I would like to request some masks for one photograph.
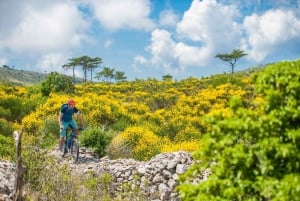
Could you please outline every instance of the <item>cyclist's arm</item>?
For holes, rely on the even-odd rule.
[[[79,120],[80,126],[81,127],[83,127],[83,119],[79,112],[77,112],[76,115],[78,122]]]
[[[58,121],[60,128],[62,125],[62,119],[63,113],[61,112],[59,112]]]

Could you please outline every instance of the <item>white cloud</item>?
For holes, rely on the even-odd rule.
[[[194,67],[203,67],[212,66],[216,61],[215,55],[219,53],[230,52],[234,49],[242,49],[248,54],[245,58],[254,63],[262,60],[276,52],[277,55],[284,47],[288,50],[297,49],[300,43],[300,22],[293,10],[288,10],[282,7],[282,10],[269,10],[261,15],[254,14],[245,18],[244,23],[236,6],[220,4],[215,0],[194,0],[189,9],[185,12],[181,21],[177,24],[176,35],[174,33],[157,29],[152,32],[151,43],[147,48],[150,55],[149,61],[156,66],[163,68],[164,72],[175,72],[170,75],[183,74],[187,68]]]
[[[0,49],[6,48],[13,52],[22,53],[29,53],[31,52],[39,54],[59,50],[66,50],[71,47],[78,46],[82,41],[88,39],[84,33],[88,27],[88,23],[83,18],[77,8],[73,1],[41,1],[43,2],[29,0],[25,2],[19,2],[21,5],[14,7],[17,4],[16,1],[7,1],[1,10],[13,10],[16,15],[10,19],[5,13],[0,14],[0,18],[5,18],[7,21],[0,21],[0,27],[8,26],[7,27],[6,31],[1,31],[0,40]]]
[[[138,72],[138,73],[142,72],[142,68],[141,70],[140,65],[144,65],[148,63],[149,63],[147,59],[144,57],[140,55],[138,55],[134,57],[133,62],[133,68],[134,72]]]
[[[171,39],[171,34],[167,31],[163,29],[156,29],[152,32],[151,37],[151,44],[145,48],[150,53],[151,57],[150,59],[146,59],[145,57],[138,55],[135,57],[133,67],[134,65],[135,70],[140,72],[142,67],[140,66],[145,66],[149,67],[149,66],[157,68],[161,68],[163,74],[167,74],[176,75],[182,71],[182,70],[178,64],[178,60],[176,50],[176,44],[172,38]]]
[[[47,73],[54,71],[60,72],[64,72],[62,65],[66,63],[65,59],[67,55],[65,55],[58,53],[49,53],[51,54],[46,54],[38,61],[36,65],[38,68],[39,69],[44,72],[49,72]]]
[[[178,23],[177,28],[177,32],[180,36],[193,41],[200,42],[207,46],[214,47],[210,50],[218,49],[221,47],[228,46],[229,50],[233,46],[237,46],[241,37],[240,28],[238,24],[234,20],[239,14],[238,10],[233,6],[224,6],[220,4],[215,0],[194,0],[192,3],[190,8],[185,13],[181,22]]]
[[[181,66],[199,67],[207,65],[209,57],[210,59],[211,57],[211,51],[209,47],[199,47],[187,45],[184,43],[181,42],[177,44],[175,49],[177,57]]]
[[[5,58],[1,58],[0,56],[0,66],[6,65],[8,60]]]
[[[42,56],[41,59],[39,59],[36,65],[36,68],[39,69],[39,72],[44,73],[56,72],[65,74],[71,76],[73,76],[73,72],[72,69],[63,69],[62,66],[70,61],[66,61],[66,58],[69,58],[69,55],[66,55],[62,53],[50,53]],[[75,68],[75,72],[74,72],[77,77],[82,77],[83,75],[81,68]]]
[[[177,25],[177,35],[173,34],[165,30],[157,29],[152,32],[151,43],[147,48],[151,55],[151,63],[157,66],[164,67],[163,71],[172,75],[183,73],[187,67],[201,67],[209,64],[215,61],[214,55],[215,55],[219,52],[232,50],[241,44],[242,36],[240,29],[241,27],[234,21],[235,17],[239,14],[236,8],[231,6],[225,6],[218,4],[216,0],[194,0],[189,8],[185,13],[182,20]]]
[[[172,27],[176,25],[179,19],[179,17],[175,14],[173,10],[163,10],[160,14],[159,23],[161,26]]]
[[[270,10],[260,16],[254,14],[251,16],[246,17],[243,24],[247,34],[248,39],[245,45],[248,49],[247,51],[250,58],[257,61],[261,61],[268,55],[278,50],[279,47],[283,45],[288,49],[288,45],[300,45],[300,18],[297,18],[294,13],[290,10]],[[296,40],[299,43],[295,43]]]
[[[139,64],[146,64],[147,63],[147,59],[144,57],[140,55],[138,55],[134,57],[134,63]]]
[[[151,43],[152,41],[151,45],[147,48],[149,52],[151,52],[152,57],[151,62],[154,64],[159,64],[163,62],[169,63],[173,63],[176,59],[176,55],[174,51],[176,43],[172,40],[171,35],[168,31],[164,30],[157,29],[152,32]]]
[[[137,51],[139,55],[133,59],[135,64],[140,68],[146,66],[148,71],[154,70],[173,75],[177,74],[182,75],[187,68],[194,67],[190,72],[200,72],[199,67],[207,67],[218,61],[215,57],[216,53],[230,52],[237,47],[247,51],[249,62],[261,61],[272,56],[276,59],[283,52],[289,51],[289,55],[299,55],[300,37],[300,19],[299,0],[292,1],[280,0],[257,0],[253,1],[247,0],[242,1],[234,0],[193,0],[189,8],[183,13],[176,15],[175,10],[164,10],[157,15],[160,7],[155,7],[157,2],[149,0],[63,0],[28,0],[24,1],[14,0],[0,0],[0,64],[16,65],[27,68],[40,67],[48,72],[52,70],[62,70],[61,66],[70,55],[107,53],[108,57],[112,55],[126,55],[126,58],[118,59],[114,64],[121,62],[120,66],[128,66],[133,51]],[[159,30],[150,17],[159,18]],[[147,46],[148,57],[140,52],[143,46]],[[135,30],[151,31],[151,41],[148,37],[150,33],[135,32]],[[164,0],[160,5],[166,5],[169,0]],[[265,8],[271,9],[265,13]],[[143,45],[150,40],[149,44]],[[242,16],[246,13],[247,17]]]
[[[151,4],[150,0],[121,0],[123,1],[117,0],[82,0],[91,5],[94,12],[95,17],[101,24],[105,28],[114,31],[121,29],[129,29],[144,30],[148,31],[153,29],[155,25],[149,17],[151,9]]]

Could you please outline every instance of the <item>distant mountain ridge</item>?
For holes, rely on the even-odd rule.
[[[32,85],[41,82],[46,79],[47,74],[35,72],[34,71],[20,70],[7,67],[0,67],[0,82],[6,82],[17,85]]]
[[[41,82],[45,80],[48,74],[45,73],[41,73],[33,71],[15,69],[5,65],[1,66],[3,67],[0,66],[0,82],[9,83],[15,85],[20,85],[24,86],[33,85]],[[254,70],[258,70],[263,68],[267,65],[260,65],[255,67],[249,68],[241,71],[235,72],[238,73],[249,73],[253,71]],[[83,78],[75,77],[76,83],[80,83],[83,82]],[[72,80],[72,77],[67,75],[65,75],[71,78]]]

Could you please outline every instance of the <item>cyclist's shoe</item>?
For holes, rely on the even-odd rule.
[[[56,149],[57,151],[62,152],[63,152],[63,148],[58,146]]]
[[[62,157],[64,157],[68,152],[68,150],[63,148],[62,152],[61,153]]]

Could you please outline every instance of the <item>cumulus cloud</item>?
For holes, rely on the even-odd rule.
[[[146,64],[147,63],[147,59],[144,57],[140,55],[138,55],[134,57],[134,63],[142,64]]]
[[[169,32],[165,30],[164,30],[157,29],[152,32],[151,41],[152,41],[151,45],[147,46],[145,49],[152,55],[152,59],[147,59],[143,56],[139,55],[135,56],[134,61],[134,67],[137,68],[140,64],[143,65],[147,64],[159,65],[159,64],[167,62],[172,63],[174,60],[174,56],[175,54],[171,52],[174,48],[173,46],[175,45],[171,38],[169,37],[171,36]]]
[[[65,59],[67,55],[62,54],[58,53],[49,53],[51,54],[46,54],[42,56],[42,58],[37,62],[37,66],[39,70],[40,69],[44,72],[49,72],[47,73],[54,71],[63,72],[62,64],[63,65],[65,61]]]
[[[7,59],[5,58],[1,58],[0,56],[0,66],[6,65],[7,61]]]
[[[215,55],[219,53],[228,53],[237,48],[244,50],[248,54],[245,58],[250,62],[262,62],[274,55],[279,56],[283,51],[290,51],[294,55],[300,54],[300,19],[299,0],[292,1],[280,0],[257,0],[253,1],[223,0],[193,0],[190,6],[184,13],[176,14],[175,10],[169,9],[161,11],[157,17],[156,7],[152,7],[154,1],[148,0],[43,0],[28,0],[24,1],[12,0],[0,0],[0,63],[12,65],[16,63],[27,68],[35,66],[45,71],[62,70],[60,66],[67,61],[68,55],[88,54],[109,53],[106,55],[114,55],[117,51],[119,55],[126,55],[126,59],[122,60],[133,59],[135,68],[147,67],[157,71],[173,75],[184,74],[186,69],[192,67],[194,72],[198,72],[198,68],[208,67],[217,62]],[[144,41],[149,41],[144,52],[132,48],[143,48]],[[158,25],[149,17],[158,18]],[[135,50],[139,51],[136,57],[131,55]],[[123,66],[130,65],[122,63]]]
[[[175,34],[166,30],[153,30],[151,37],[151,44],[146,48],[150,55],[149,61],[153,64],[164,68],[164,72],[173,71],[172,75],[185,72],[185,68],[209,66],[216,62],[215,55],[219,53],[229,53],[234,49],[242,49],[248,54],[245,58],[249,61],[254,63],[259,61],[263,61],[267,56],[280,52],[284,48],[287,50],[297,49],[300,44],[300,20],[294,8],[287,9],[287,4],[282,1],[277,1],[278,9],[271,9],[257,14],[253,14],[246,16],[242,16],[238,9],[241,5],[234,6],[225,1],[207,0],[193,0],[191,6],[184,14],[182,18],[177,24]],[[255,13],[257,4],[248,2]]]
[[[159,23],[161,26],[172,27],[176,25],[179,19],[178,15],[175,14],[173,10],[169,10],[168,8],[168,10],[164,10],[160,13],[159,22]]]
[[[241,37],[240,26],[233,19],[239,14],[236,8],[232,6],[224,6],[220,4],[215,0],[194,0],[189,9],[185,12],[181,21],[177,24],[176,35],[166,30],[159,30],[157,29],[152,32],[151,43],[147,48],[148,52],[150,52],[152,64],[164,67],[164,71],[173,75],[184,72],[186,67],[199,67],[207,65],[214,59],[214,55],[219,51],[227,50],[240,45],[242,36]]]
[[[10,27],[4,32],[1,31],[0,40],[0,48],[6,48],[14,52],[21,53],[28,52],[39,53],[46,53],[50,51],[62,50],[79,45],[83,40],[88,39],[84,32],[88,28],[88,24],[82,17],[75,4],[71,1],[47,1],[39,2],[30,0],[28,1],[17,2],[23,5],[21,6],[13,7],[16,5],[15,1],[6,1],[5,5],[0,9],[14,10],[17,15],[10,20],[7,16],[3,16],[3,12],[0,18],[6,18],[6,22],[1,21],[1,27],[6,26]]]
[[[207,65],[207,64],[212,56],[212,52],[210,49],[210,47],[201,47],[188,45],[184,43],[180,42],[176,44],[176,48],[175,49],[178,60],[181,67],[185,67],[189,66],[190,67],[199,67]]]
[[[141,68],[140,65],[148,66],[152,66],[155,68],[162,68],[163,74],[167,74],[176,75],[182,71],[181,67],[179,66],[178,61],[176,50],[176,44],[172,38],[170,33],[166,30],[162,29],[156,29],[152,32],[151,37],[151,43],[150,45],[146,47],[146,51],[150,53],[152,58],[148,59],[139,55],[136,56],[134,60],[134,65],[135,71],[140,72],[141,72]]]
[[[155,25],[153,21],[149,17],[151,9],[151,4],[150,0],[121,0],[123,1],[117,0],[82,0],[86,3],[92,6],[92,7],[96,20],[98,20],[104,28],[114,31],[121,29],[129,29],[142,30],[149,31],[153,29]]]
[[[139,55],[136,55],[133,60],[133,68],[134,72],[138,72],[138,73],[142,72],[142,69],[138,66],[142,65],[146,65],[145,64],[149,63],[147,59],[143,56]]]
[[[177,32],[180,36],[189,40],[203,43],[205,46],[209,46],[217,48],[225,46],[234,46],[239,44],[239,40],[241,37],[239,26],[235,21],[235,19],[239,13],[235,6],[225,6],[219,3],[215,0],[205,0],[201,1],[197,0],[194,0],[191,5],[188,11],[186,11],[184,15],[182,20],[178,23],[177,28]]]
[[[47,0],[41,1],[31,0],[23,1],[12,0],[8,1],[0,1],[0,52],[7,62],[16,63],[16,61],[22,61],[22,66],[28,70],[45,71],[50,71],[61,70],[61,59],[67,60],[57,55],[65,55],[74,48],[78,47],[84,42],[88,42],[92,39],[87,34],[90,24],[83,16],[77,6],[76,2],[69,0],[64,1],[56,0]],[[58,52],[60,53],[53,54],[53,52]]]
[[[297,18],[295,14],[292,10],[270,10],[262,15],[258,15],[254,14],[250,16],[246,17],[243,24],[247,34],[247,40],[245,46],[249,55],[250,59],[257,61],[261,61],[268,55],[276,51],[279,47],[283,45],[287,47],[287,43],[289,46],[293,43],[298,46],[300,43],[300,18]]]
[[[157,29],[152,32],[151,43],[151,45],[147,48],[150,53],[151,51],[152,58],[151,60],[153,64],[159,64],[163,62],[173,63],[176,58],[176,55],[174,51],[175,49],[175,44],[171,37],[171,35],[168,31],[164,30]]]

